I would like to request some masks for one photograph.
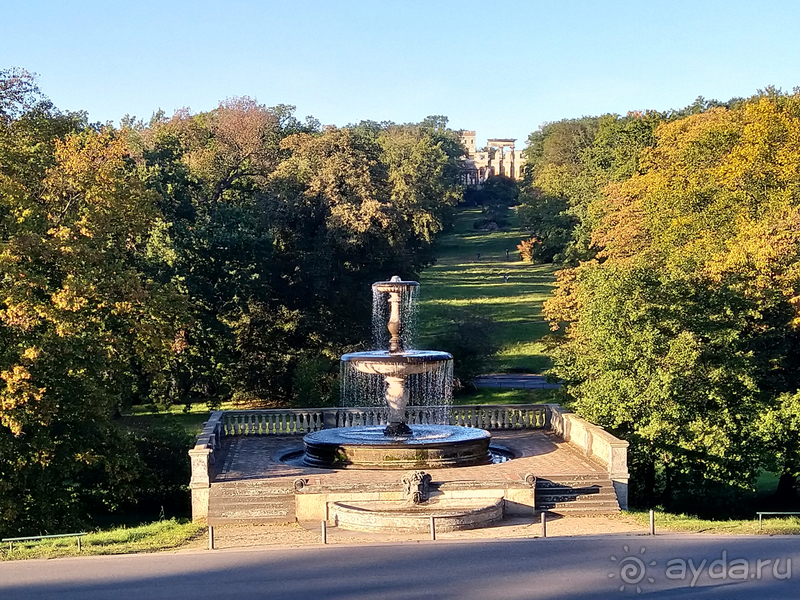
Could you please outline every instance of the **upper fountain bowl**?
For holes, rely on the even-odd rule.
[[[420,284],[415,281],[407,281],[403,280],[398,276],[393,276],[390,280],[386,281],[376,282],[372,284],[373,289],[386,293],[400,293],[411,288],[417,288]]]
[[[346,354],[341,357],[342,362],[351,364],[358,372],[398,376],[429,372],[437,368],[444,362],[453,358],[450,353],[437,351],[423,350],[412,350],[394,354],[387,351],[375,351],[359,352]]]

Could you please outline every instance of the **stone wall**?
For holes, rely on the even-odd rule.
[[[613,483],[621,510],[626,510],[628,506],[628,491],[629,475],[627,463],[627,456],[628,442],[619,439],[607,432],[603,428],[593,424],[555,404],[551,404],[548,411],[549,415],[549,429],[586,456],[600,463],[606,468]]]

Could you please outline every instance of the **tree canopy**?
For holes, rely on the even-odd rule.
[[[416,124],[321,128],[313,118],[299,122],[290,106],[265,107],[249,97],[229,98],[209,112],[178,111],[171,119],[158,112],[148,124],[126,116],[120,129],[89,125],[82,113],[60,113],[39,91],[32,75],[20,69],[0,70],[0,422],[0,533],[37,532],[84,525],[91,516],[141,501],[140,488],[153,482],[163,468],[137,433],[120,426],[117,417],[137,403],[164,407],[200,399],[213,404],[229,399],[275,405],[329,402],[335,389],[336,357],[368,339],[369,283],[396,274],[411,278],[433,260],[432,248],[462,193],[457,179],[460,144],[442,116]]]
[[[623,152],[598,193],[587,205],[587,213],[595,216],[590,233],[591,259],[560,272],[556,296],[545,305],[554,328],[565,327],[566,334],[556,351],[554,373],[563,379],[578,412],[630,440],[636,501],[683,510],[731,509],[763,469],[773,469],[794,479],[800,471],[796,449],[798,374],[798,305],[800,281],[800,94],[780,94],[769,90],[749,100],[727,106],[709,106],[680,118],[664,119],[645,136],[635,159]],[[596,151],[592,159],[607,161]]]

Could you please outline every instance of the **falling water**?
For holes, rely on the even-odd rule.
[[[422,373],[407,375],[406,388],[409,392],[408,407],[437,407],[430,412],[430,424],[449,424],[449,407],[452,402],[452,390],[453,360],[443,360],[430,363],[431,368]],[[341,405],[350,407],[365,406],[381,408],[386,407],[386,392],[387,384],[383,375],[359,372],[352,363],[343,361],[341,365]]]
[[[452,360],[432,360],[425,372],[407,375],[406,388],[409,392],[408,408],[438,406],[430,415],[430,422],[437,424],[449,424],[449,406],[452,401],[452,385],[453,367]],[[384,375],[359,372],[351,362],[341,361],[341,404],[346,407],[367,406],[382,408],[386,407],[386,397],[387,384]],[[404,350],[403,355],[419,354],[424,351],[414,351],[413,339],[415,331],[417,314],[418,286],[414,285],[403,288],[401,295],[400,311],[401,325],[400,335]],[[373,306],[372,319],[374,347],[378,351],[387,351],[390,336],[387,327],[390,314],[389,293],[379,291],[373,284]]]
[[[387,326],[390,314],[389,293],[379,291],[374,284],[372,288],[373,298],[372,318],[373,344],[373,349],[388,349],[390,336]],[[405,288],[401,294],[400,312],[401,326],[400,336],[404,350],[412,350],[414,347],[413,343],[416,327],[418,291],[419,286],[410,286]]]

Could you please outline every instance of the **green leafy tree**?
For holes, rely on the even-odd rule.
[[[158,215],[153,199],[140,184],[124,140],[111,131],[98,132],[83,127],[76,116],[60,114],[44,101],[0,125],[0,210],[2,303],[0,307],[0,446],[2,450],[0,465],[0,528],[7,532],[51,530],[86,520],[91,506],[108,511],[132,496],[141,464],[128,439],[112,420],[136,384],[130,369],[135,362],[153,381],[171,352],[177,324],[182,320],[182,297],[174,288],[153,281],[142,272],[143,255]]]
[[[554,373],[564,379],[577,411],[631,441],[634,497],[640,504],[660,503],[674,510],[707,511],[733,510],[760,470],[774,467],[778,456],[782,473],[797,474],[796,455],[790,443],[792,396],[799,389],[797,343],[800,230],[797,200],[800,102],[797,95],[761,95],[731,109],[719,107],[661,124],[655,131],[655,145],[640,156],[638,171],[625,181],[608,183],[595,207],[600,218],[591,238],[601,251],[597,259],[560,273],[558,292],[545,308],[555,328],[566,322],[566,337],[556,352]],[[782,419],[787,425],[772,434],[759,423]]]

